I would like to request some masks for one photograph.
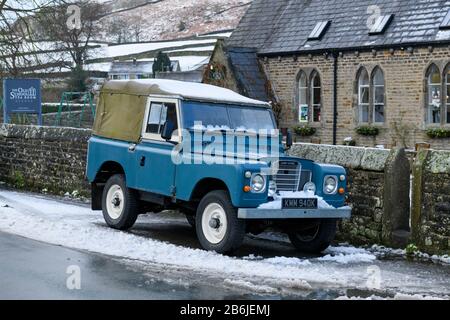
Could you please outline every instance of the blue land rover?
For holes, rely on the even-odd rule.
[[[315,253],[325,250],[335,238],[338,220],[351,217],[351,208],[344,207],[347,181],[346,173],[343,167],[320,164],[288,156],[284,153],[292,144],[292,138],[288,134],[286,146],[282,143],[270,104],[246,98],[229,90],[208,85],[164,80],[138,80],[134,81],[108,81],[101,90],[92,137],[89,142],[87,176],[92,186],[92,210],[102,210],[105,221],[112,228],[123,230],[131,228],[140,214],[177,210],[185,214],[188,221],[196,230],[200,244],[205,249],[229,254],[240,247],[246,233],[258,234],[269,228],[278,229],[288,234],[293,245],[302,252]]]

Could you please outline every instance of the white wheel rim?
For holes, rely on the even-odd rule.
[[[219,244],[225,237],[227,230],[227,220],[225,211],[222,206],[216,203],[212,203],[207,206],[204,211],[202,217],[202,227],[203,233],[205,237],[210,243],[215,244]],[[217,223],[216,227],[211,226],[211,223]]]
[[[124,204],[124,194],[122,188],[118,185],[112,185],[108,191],[106,200],[107,212],[110,218],[114,220],[115,220],[119,219],[123,212]]]

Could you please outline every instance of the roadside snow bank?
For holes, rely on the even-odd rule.
[[[328,254],[327,255],[316,260],[320,261],[329,262],[334,262],[342,264],[357,263],[373,263],[377,259],[375,255],[371,254],[370,252],[366,250],[361,248],[347,247],[329,247],[324,253]]]
[[[329,286],[338,286],[344,283],[350,285],[357,286],[354,279],[360,279],[360,277],[343,273],[322,263],[312,263],[307,259],[293,258],[246,259],[220,255],[216,253],[179,246],[129,233],[117,231],[107,228],[100,213],[92,212],[89,208],[65,203],[40,197],[27,195],[11,192],[0,191],[0,199],[9,205],[9,208],[0,208],[0,230],[6,232],[57,245],[135,260],[188,269],[203,270],[207,273],[222,274],[228,278],[235,277],[252,280],[265,285],[291,287],[306,290],[311,287],[309,283],[323,283]],[[138,223],[151,223],[151,217],[144,216],[139,218]],[[260,281],[255,279],[264,279]]]
[[[420,300],[447,300],[445,299],[444,299],[432,296],[424,295],[418,295],[420,294],[412,295],[402,294],[398,293],[393,297],[382,297],[374,295],[365,298],[361,297],[351,297],[345,296],[339,297],[334,300],[347,301],[359,301],[364,300],[368,301],[377,300],[393,300],[402,301],[415,300],[413,301]]]

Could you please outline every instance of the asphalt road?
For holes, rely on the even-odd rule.
[[[204,285],[199,285],[187,287],[183,285],[171,284],[152,277],[149,273],[144,274],[138,271],[134,271],[110,257],[87,253],[47,244],[0,232],[0,300],[21,299],[46,300],[51,299],[66,300],[89,299],[101,300],[106,299],[147,299],[156,300],[179,299],[242,299],[249,297],[215,287],[214,288]],[[66,273],[70,266],[79,266],[81,273],[81,289],[69,290],[66,284],[68,279],[71,275]]]

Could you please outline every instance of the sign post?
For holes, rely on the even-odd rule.
[[[36,114],[38,117],[38,125],[42,125],[42,112],[41,89],[41,83],[39,79],[6,79],[3,84],[3,101],[4,123],[10,123],[10,115],[15,113],[20,114]]]

